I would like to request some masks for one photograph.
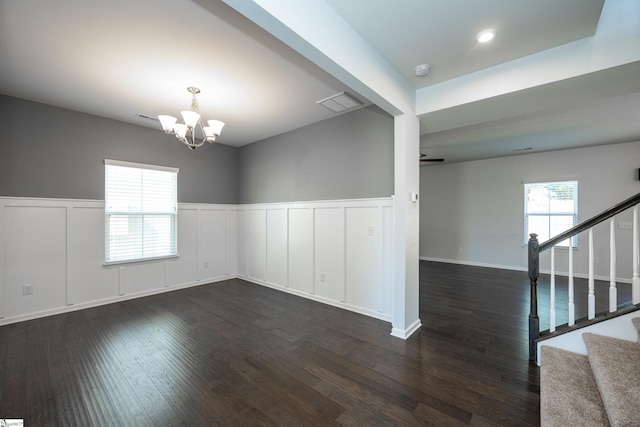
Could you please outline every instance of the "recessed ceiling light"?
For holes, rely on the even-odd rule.
[[[494,38],[495,34],[495,30],[490,29],[480,32],[477,36],[477,41],[481,43],[486,43],[490,41]]]

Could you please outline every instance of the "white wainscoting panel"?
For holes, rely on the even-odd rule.
[[[236,210],[237,228],[237,238],[236,242],[237,248],[237,274],[242,277],[248,277],[248,252],[247,247],[248,243],[247,232],[247,219],[248,215],[246,210]]]
[[[382,300],[382,244],[382,209],[375,207],[358,207],[346,209],[346,281],[349,285],[347,289],[346,301],[350,304],[361,307],[367,307],[382,312],[383,307]]]
[[[392,199],[373,199],[260,204],[240,206],[238,214],[238,275],[247,280],[389,321],[391,317],[392,273]],[[244,262],[247,266],[246,271],[241,267]]]
[[[266,210],[266,272],[266,282],[271,285],[287,287],[288,282],[287,278],[288,272],[288,256],[287,236],[288,232],[287,221],[287,209],[276,208]]]
[[[315,293],[319,296],[336,301],[345,302],[346,293],[345,288],[345,246],[344,213],[344,207],[321,207],[315,209]]]
[[[247,276],[256,280],[265,281],[266,259],[266,209],[250,209],[247,213],[246,233],[245,238],[247,239],[245,247],[247,260]]]
[[[389,321],[391,317],[391,265],[392,202],[391,198],[250,205],[179,204],[178,221],[178,257],[104,266],[104,202],[96,200],[76,200],[0,197],[0,325],[177,289],[237,277]],[[32,295],[23,295],[23,285],[32,285]]]
[[[238,226],[239,228],[238,219],[238,210],[231,209],[227,211],[228,213],[227,241],[228,265],[228,270],[227,272],[229,276],[233,277],[237,276],[238,272]]]
[[[114,269],[105,269],[103,265],[105,252],[104,245],[104,233],[105,223],[104,204],[100,202],[76,202],[67,209],[68,229],[67,237],[68,247],[67,269],[68,273],[69,304],[78,304],[110,298],[118,294],[118,271]]]
[[[5,317],[14,317],[26,312],[36,312],[44,310],[52,305],[63,307],[67,305],[66,238],[66,208],[57,206],[38,205],[34,206],[5,206],[5,229]],[[23,295],[23,285],[31,285],[32,295]]]
[[[237,276],[237,209],[236,205],[180,204],[178,215],[178,258],[110,265],[104,266],[104,202],[92,200],[42,199],[0,197],[0,325],[166,291],[225,279]],[[32,295],[23,295],[23,285],[32,285]],[[197,269],[207,261],[209,268]]]
[[[228,245],[228,215],[226,209],[210,209],[204,208],[199,210],[200,217],[198,224],[198,258],[201,260],[199,264],[199,273],[198,280],[204,280],[228,276],[228,255],[227,251]]]
[[[393,277],[393,267],[392,262],[394,256],[393,245],[393,206],[382,206],[383,216],[383,229],[381,233],[383,237],[382,244],[382,272],[383,270],[382,279],[382,300],[383,313],[392,313]]]
[[[197,272],[198,252],[198,208],[194,206],[187,206],[179,205],[178,214],[178,258],[171,258],[166,260],[166,285],[188,283],[192,283],[198,280]]]
[[[292,208],[288,210],[289,227],[288,238],[288,250],[289,254],[288,265],[288,271],[289,287],[308,294],[314,294],[314,228],[313,209],[309,208]]]
[[[165,260],[155,260],[140,263],[128,264],[123,264],[119,266],[111,266],[108,268],[117,268],[119,271],[119,286],[121,295],[142,294],[147,294],[155,289],[162,288],[167,286],[165,271]]]

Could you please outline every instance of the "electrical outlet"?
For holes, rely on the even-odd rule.
[[[23,285],[23,296],[30,295],[34,294],[33,293],[33,288],[32,284],[27,284]]]
[[[368,229],[368,236],[374,236],[374,228],[373,226],[369,226]]]
[[[208,261],[205,261],[203,264],[203,268],[209,268],[209,264]]]
[[[619,222],[618,224],[618,228],[621,229],[632,229],[633,227],[631,222]]]
[[[320,273],[320,282],[325,282],[326,278],[326,274],[324,273]]]

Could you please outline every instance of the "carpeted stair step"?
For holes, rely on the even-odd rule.
[[[540,380],[541,418],[541,426],[547,427],[586,426],[609,426],[607,415],[587,356],[548,346],[541,346],[541,376]]]
[[[583,337],[587,350],[588,359],[610,422],[611,426],[640,426],[640,343],[588,333],[584,333]]]

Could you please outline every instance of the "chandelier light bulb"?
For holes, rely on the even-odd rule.
[[[164,132],[168,134],[173,133],[173,130],[177,120],[177,118],[172,116],[166,115],[159,115],[158,118],[160,121]]]
[[[181,112],[184,122],[185,125],[190,128],[194,128],[197,124],[200,119],[200,114],[194,111],[183,111]]]
[[[181,123],[174,125],[174,131],[176,135],[180,140],[185,139],[188,130],[188,126],[185,124]]]
[[[208,120],[209,127],[210,127],[215,135],[218,136],[220,135],[223,127],[224,127],[225,123],[221,121],[217,120]]]

